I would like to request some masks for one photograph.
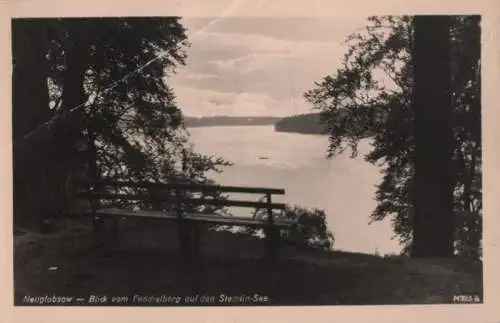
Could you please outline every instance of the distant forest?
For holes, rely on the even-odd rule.
[[[327,130],[326,125],[321,122],[319,113],[312,113],[308,114],[303,114],[284,118],[279,121],[275,124],[275,131],[284,132],[291,132],[307,134],[326,134]]]
[[[186,127],[198,127],[221,126],[254,126],[269,125],[273,125],[282,118],[278,117],[263,116],[251,117],[241,117],[219,116],[214,116],[212,117],[185,117],[184,120]]]
[[[232,116],[190,117],[184,117],[184,120],[186,127],[200,127],[223,126],[251,126],[274,125],[275,131],[284,132],[291,132],[307,134],[326,134],[326,127],[320,121],[319,113],[311,113],[287,117],[258,116],[252,117],[246,116],[236,117]]]
[[[236,126],[253,126],[274,125],[274,130],[278,132],[290,132],[304,134],[324,135],[328,134],[328,130],[326,124],[322,123],[320,117],[320,113],[309,113],[286,117],[260,116],[250,117],[246,116],[236,117],[232,116],[192,117],[184,117],[185,126],[189,128],[196,127]],[[370,136],[368,132],[361,137]]]

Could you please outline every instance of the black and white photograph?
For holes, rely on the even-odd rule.
[[[483,304],[483,175],[481,81],[481,15],[360,15],[324,17],[216,16],[197,17],[169,16],[21,17],[11,19],[12,89],[13,252],[14,306],[131,306],[138,307],[410,305],[431,304]]]

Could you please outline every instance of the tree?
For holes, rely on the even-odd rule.
[[[403,253],[410,253],[413,237],[413,213],[411,193],[414,186],[414,164],[415,138],[413,130],[412,96],[413,80],[412,55],[414,28],[413,17],[406,16],[369,17],[366,29],[349,36],[346,42],[348,46],[342,65],[334,74],[326,76],[305,94],[306,99],[321,113],[321,117],[327,126],[329,137],[328,157],[333,157],[349,148],[356,157],[358,142],[369,134],[374,148],[364,157],[368,161],[381,167],[383,178],[376,191],[377,206],[370,217],[371,222],[390,218],[395,233],[403,247]],[[480,68],[480,16],[451,16],[451,70],[452,102],[455,113],[453,127],[455,140],[453,158],[455,223],[454,227],[455,253],[477,259],[481,253],[482,219],[481,141]]]
[[[315,134],[320,135],[325,134],[325,126],[321,122],[320,115],[316,113],[312,114],[304,114],[286,117],[281,119],[275,123],[275,131],[294,132],[306,134]]]
[[[34,209],[42,209],[43,205],[35,202],[27,203],[27,196],[40,194],[44,192],[45,172],[46,165],[41,157],[47,155],[46,146],[41,141],[32,141],[27,154],[27,148],[18,144],[22,137],[50,118],[49,100],[47,83],[48,71],[45,61],[45,55],[47,51],[47,36],[42,24],[38,22],[27,20],[12,24],[12,51],[13,55],[12,98],[15,106],[12,111],[13,136],[13,169],[14,181],[13,185],[14,197],[14,213],[22,215],[28,214],[30,206]],[[15,224],[26,221],[22,216],[14,219]]]
[[[310,209],[294,205],[286,205],[285,210],[278,216],[283,219],[298,221],[296,225],[292,226],[281,232],[281,239],[285,242],[293,245],[329,251],[333,249],[335,239],[333,233],[327,228],[326,213],[322,209]],[[245,228],[241,233],[249,235],[257,235],[262,234],[266,235],[270,232],[265,229]],[[268,216],[268,210],[264,208],[255,209],[253,217],[257,219],[266,220]],[[262,200],[264,202],[265,196]]]
[[[412,256],[419,257],[444,257],[453,255],[454,232],[453,227],[453,165],[452,160],[454,148],[453,120],[453,109],[451,99],[450,40],[450,16],[415,16],[414,21],[414,45],[412,49],[412,57],[414,81],[413,95],[415,143],[414,161],[415,167],[413,194],[413,206],[414,212]]]
[[[285,231],[283,237],[284,240],[295,244],[328,251],[332,250],[334,245],[335,239],[333,233],[327,228],[326,215],[324,211],[319,209],[309,209],[297,206],[287,206],[284,213],[284,218],[289,219],[297,220],[298,224]]]
[[[168,84],[168,76],[175,71],[176,66],[184,64],[188,45],[186,31],[178,17],[155,18],[135,17],[131,18],[81,18],[14,20],[13,26],[34,25],[45,33],[45,38],[35,39],[36,35],[23,32],[27,43],[35,43],[41,55],[37,64],[48,73],[43,78],[47,86],[45,94],[49,96],[48,104],[39,100],[39,105],[25,105],[21,100],[14,98],[13,110],[18,112],[24,107],[26,114],[20,118],[26,118],[49,106],[51,122],[40,127],[42,119],[29,126],[32,136],[15,136],[14,146],[25,146],[26,159],[35,158],[30,152],[32,145],[30,141],[33,137],[43,138],[50,153],[40,156],[51,168],[47,170],[49,182],[45,190],[51,197],[43,202],[51,206],[46,212],[46,216],[54,216],[70,208],[73,201],[69,190],[75,186],[74,177],[82,177],[158,181],[163,181],[186,175],[180,171],[188,135],[183,125],[182,114],[175,101],[175,96]],[[209,158],[209,169],[221,164],[221,160]],[[208,160],[194,156],[188,162],[198,161],[206,164]],[[23,72],[15,65],[14,70],[29,78],[28,72]],[[17,44],[24,40],[17,35],[12,41]],[[15,59],[24,52],[20,50],[14,52]],[[37,194],[32,194],[26,198],[33,199]],[[19,83],[19,89],[24,91],[23,84]],[[21,121],[14,119],[15,127]],[[26,183],[23,179],[15,182]],[[80,149],[83,143],[87,148]]]

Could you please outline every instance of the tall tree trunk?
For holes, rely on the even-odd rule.
[[[52,114],[49,105],[48,87],[47,82],[48,63],[46,59],[47,49],[47,42],[44,22],[39,20],[21,19],[13,19],[12,24],[12,53],[13,57],[12,96],[13,175],[14,201],[14,225],[28,225],[42,218],[45,192],[47,191],[45,180],[47,161],[47,142],[46,133],[38,133],[28,138],[25,137],[31,133],[50,118]]]
[[[81,132],[85,128],[84,117],[84,110],[81,106],[87,99],[83,87],[84,85],[85,73],[88,67],[88,47],[85,41],[85,36],[78,32],[76,25],[72,27],[68,42],[71,42],[71,47],[67,49],[67,64],[63,83],[62,104],[61,113],[67,113],[67,118],[63,118],[54,126],[54,133],[51,143],[51,153],[52,159],[50,173],[50,183],[52,194],[51,208],[54,216],[64,211],[67,205],[66,187],[70,176],[76,167],[78,162],[77,157],[76,142],[82,139]],[[74,107],[81,107],[69,113]]]
[[[414,203],[414,215],[412,257],[447,257],[453,255],[454,247],[453,200],[453,176],[452,157],[454,149],[453,124],[453,114],[451,96],[450,45],[450,16],[415,16],[415,38],[412,58],[414,70],[414,107],[416,144],[415,153],[415,175],[416,191]]]

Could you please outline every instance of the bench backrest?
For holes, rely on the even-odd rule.
[[[243,207],[243,208],[264,209],[268,210],[269,221],[272,221],[272,214],[273,210],[285,210],[285,203],[272,203],[272,195],[285,195],[285,189],[254,187],[231,186],[179,183],[128,182],[103,180],[101,181],[89,181],[83,182],[89,189],[87,192],[79,194],[82,197],[88,198],[95,201],[108,200],[138,201],[156,203],[154,202],[166,203],[172,206],[176,206],[180,214],[184,206]],[[265,199],[260,201],[241,200],[229,199],[230,198],[219,196],[224,193],[263,194]],[[196,197],[194,193],[197,193],[201,195]],[[110,193],[110,189],[115,190]]]

